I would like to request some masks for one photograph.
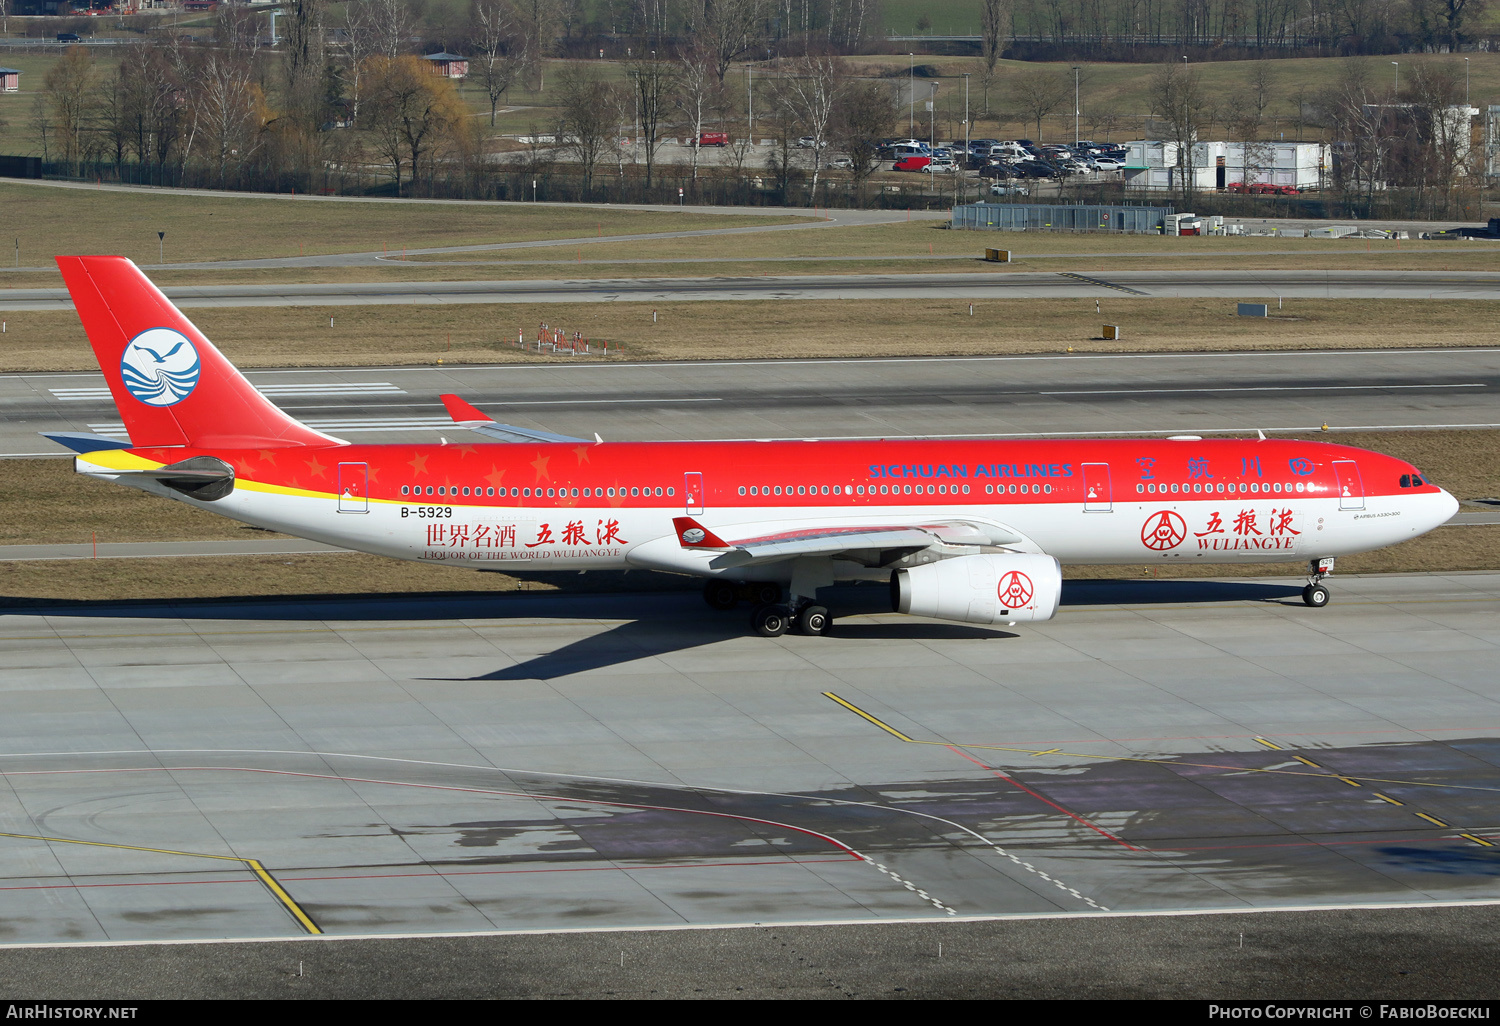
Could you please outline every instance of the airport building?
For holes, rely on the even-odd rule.
[[[1331,146],[1321,143],[1199,141],[1192,145],[1185,161],[1180,159],[1180,144],[1170,141],[1132,141],[1127,144],[1124,177],[1127,188],[1169,191],[1182,189],[1182,175],[1191,176],[1193,189],[1203,191],[1224,189],[1237,184],[1316,189],[1322,185],[1331,167]]]

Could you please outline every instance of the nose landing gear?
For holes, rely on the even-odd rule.
[[[1323,558],[1310,561],[1308,565],[1309,580],[1302,593],[1303,602],[1311,608],[1321,608],[1327,605],[1330,600],[1330,592],[1322,582],[1332,572],[1335,560],[1331,558]]]

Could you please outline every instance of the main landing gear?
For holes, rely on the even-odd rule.
[[[790,602],[784,601],[781,585],[771,582],[756,582],[742,583],[719,579],[711,579],[705,583],[703,593],[706,603],[712,608],[723,611],[732,610],[742,599],[755,603],[751,618],[751,628],[762,637],[778,637],[790,631],[809,636],[825,635],[833,619],[827,608],[794,595]]]
[[[765,604],[756,607],[751,616],[751,627],[762,637],[777,637],[792,629],[801,634],[811,636],[825,635],[833,619],[826,607],[814,604],[803,605],[794,615],[787,606],[777,604]]]
[[[1310,561],[1308,565],[1309,581],[1303,590],[1302,597],[1305,604],[1313,608],[1321,608],[1327,605],[1330,600],[1330,592],[1322,582],[1333,570],[1335,560],[1330,557]]]

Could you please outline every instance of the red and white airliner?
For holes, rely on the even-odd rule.
[[[895,611],[983,625],[1049,619],[1059,607],[1062,562],[1098,564],[1308,563],[1307,605],[1324,606],[1333,558],[1409,540],[1446,522],[1459,508],[1455,499],[1401,459],[1322,442],[1200,439],[990,441],[602,442],[501,425],[456,396],[442,397],[456,424],[499,443],[353,445],[310,429],[281,411],[256,390],[129,260],[110,256],[69,256],[57,261],[129,435],[129,444],[93,435],[48,434],[76,452],[76,470],[262,527],[363,552],[475,570],[505,571],[646,568],[706,577],[705,598],[719,609],[754,600],[753,629],[764,635],[826,632],[831,616],[817,600],[818,589],[842,580],[888,580]]]

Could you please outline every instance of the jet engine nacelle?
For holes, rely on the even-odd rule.
[[[946,559],[931,564],[895,571],[891,578],[892,600],[896,611],[939,619],[985,624],[1019,621],[1043,621],[1052,618],[1059,604],[1062,578],[1058,560],[1051,556],[1031,554],[979,554]]]

